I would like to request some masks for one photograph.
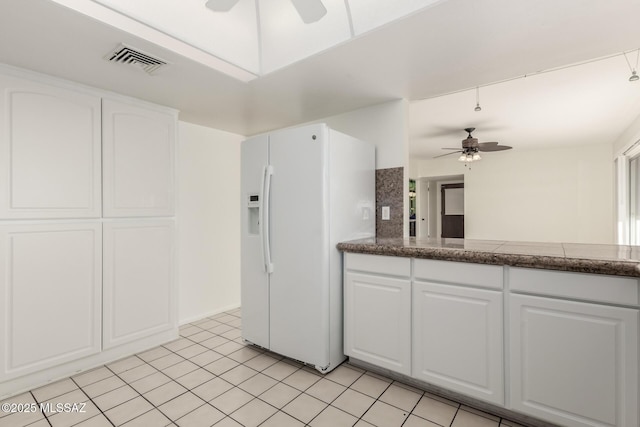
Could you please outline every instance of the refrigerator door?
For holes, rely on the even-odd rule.
[[[270,349],[276,352],[321,367],[329,365],[329,285],[328,232],[329,222],[328,167],[328,130],[325,125],[314,125],[306,127],[286,130],[272,134],[270,138],[270,162],[273,167],[271,194],[271,255],[273,266],[270,282]],[[246,323],[243,315],[243,328]]]
[[[242,334],[243,339],[269,349],[269,276],[265,270],[264,237],[265,237],[263,220],[264,214],[264,180],[269,162],[269,138],[265,135],[243,141],[241,148],[241,163],[242,167],[241,184],[241,234],[241,268]]]

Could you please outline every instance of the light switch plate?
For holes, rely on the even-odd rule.
[[[390,207],[388,206],[383,206],[382,209],[382,220],[390,220]]]

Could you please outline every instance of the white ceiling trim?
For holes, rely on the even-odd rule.
[[[376,0],[322,0],[328,12],[320,21],[308,24],[303,23],[290,0],[241,0],[228,12],[218,12],[207,9],[203,0],[52,0],[57,3],[163,47],[241,81],[246,82],[281,69],[351,40],[375,29],[419,11],[447,0]]]
[[[54,2],[121,30],[134,35],[201,64],[244,82],[248,82],[258,77],[258,75],[200,49],[127,16],[100,4],[87,0],[51,0]]]

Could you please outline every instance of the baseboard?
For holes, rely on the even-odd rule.
[[[200,320],[206,317],[210,317],[224,312],[236,309],[240,307],[239,303],[234,304],[219,308],[217,308],[211,311],[188,317],[184,319],[179,319],[179,327],[189,323]]]

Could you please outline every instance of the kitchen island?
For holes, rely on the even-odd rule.
[[[344,252],[344,297],[345,353],[355,363],[412,381],[426,389],[459,398],[466,397],[477,406],[507,411],[505,415],[530,425],[597,426],[635,427],[639,425],[639,371],[638,342],[640,315],[640,248],[631,246],[489,241],[454,239],[366,239],[338,244],[338,249]]]

